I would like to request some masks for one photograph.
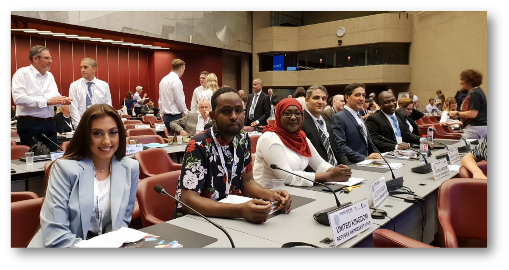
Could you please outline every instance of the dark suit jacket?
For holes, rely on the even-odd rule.
[[[273,95],[268,97],[270,98],[269,101],[271,105],[273,101],[273,100],[277,100],[277,97],[274,93]]]
[[[258,99],[254,112],[254,117],[253,121],[259,120],[259,125],[263,126],[267,125],[267,121],[265,121],[269,118],[270,114],[270,110],[271,108],[270,103],[269,96],[262,91],[259,98]],[[249,95],[248,101],[246,107],[245,117],[245,121],[244,125],[246,126],[249,118],[249,113],[252,101],[253,101],[254,94],[253,93]]]
[[[322,118],[329,124],[330,124],[331,118],[336,112],[334,111],[333,107],[329,107],[325,109],[324,109],[322,113]]]
[[[411,113],[408,117],[405,110],[403,107],[398,108],[396,111],[397,116],[404,121],[406,125],[405,119],[409,121],[413,128],[413,129],[412,133],[416,135],[416,136],[420,136],[419,129],[418,131],[418,126],[415,121],[412,114]]]
[[[327,161],[328,159],[327,151],[322,142],[320,138],[319,131],[316,126],[313,120],[311,115],[304,109],[304,121],[302,129],[305,132],[306,136],[311,142],[317,151],[323,159]],[[338,164],[342,164],[347,165],[351,164],[345,154],[338,148],[333,135],[332,130],[329,124],[325,122],[327,130],[329,134],[329,141]],[[305,171],[314,171],[308,166]]]
[[[64,117],[62,113],[58,113],[54,115],[54,118],[57,130],[55,130],[59,133],[69,132],[73,130],[65,123]]]
[[[387,152],[395,150],[396,144],[387,141],[378,137],[382,136],[385,138],[394,142],[396,142],[396,137],[393,129],[391,124],[383,112],[379,110],[367,118],[367,123],[369,131],[372,137],[373,142],[380,152]],[[409,132],[406,122],[397,114],[396,114],[399,126],[401,131],[402,137],[403,142],[412,143],[419,143],[420,137],[413,134]]]
[[[353,115],[346,109],[345,109],[333,115],[331,119],[331,125],[336,145],[338,149],[345,153],[351,163],[357,163],[365,160],[368,155],[374,152],[372,146],[368,143],[366,141],[363,134],[357,128],[358,124]],[[366,135],[370,138],[369,131]]]

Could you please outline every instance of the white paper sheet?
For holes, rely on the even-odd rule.
[[[462,165],[448,165],[449,171],[459,172],[459,170],[461,166]]]
[[[348,186],[354,186],[362,183],[366,181],[366,179],[353,177],[349,177],[351,178],[347,181],[343,182],[324,182],[324,184],[330,184],[328,185],[337,184]]]
[[[74,245],[79,248],[118,248],[125,243],[129,243],[139,241],[148,234],[131,228],[122,227],[122,228],[116,231],[111,232],[97,236],[88,240],[84,240]]]
[[[382,160],[384,159],[368,159],[370,160],[365,160],[358,163],[357,164],[358,166],[362,166],[378,168],[388,168],[387,164]],[[402,167],[404,165],[401,163],[395,163],[389,162],[390,165],[393,170],[396,170]]]
[[[253,198],[243,196],[233,195],[227,195],[229,196],[219,201],[221,203],[240,204],[244,203],[253,199]],[[269,214],[276,212],[275,210],[272,210],[271,211]],[[274,209],[274,205],[273,208]]]

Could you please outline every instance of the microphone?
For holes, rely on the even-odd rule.
[[[333,195],[334,195],[336,202],[336,206],[329,208],[325,209],[314,214],[313,215],[314,219],[321,224],[329,226],[330,224],[328,218],[328,213],[333,212],[337,210],[345,207],[351,205],[351,202],[345,203],[342,206],[338,199],[335,193],[331,188],[324,184],[318,182],[298,175],[289,171],[283,169],[279,167],[275,164],[271,164],[269,168],[276,170],[281,170],[288,173],[307,180],[322,186],[330,190]]]
[[[40,134],[49,141],[51,142],[61,150],[63,150],[60,146],[47,137],[44,133]]]
[[[155,191],[160,194],[165,195],[180,203],[184,206],[188,208],[218,228],[224,232],[228,238],[231,244],[232,248],[235,248],[234,244],[232,239],[226,230],[221,226],[210,220],[197,211],[187,205],[181,201],[176,199],[175,197],[166,192],[164,188],[160,185],[153,186]]]
[[[403,187],[403,181],[404,183],[403,177],[400,177],[396,178],[390,165],[377,148],[370,138],[370,137],[365,134],[364,131],[360,125],[356,125],[357,128],[370,143],[375,150],[379,153],[382,158],[388,166],[392,176],[392,180],[386,181],[388,192],[392,191],[396,189],[399,189],[402,185]],[[384,138],[385,137],[379,136],[380,137]],[[391,143],[393,143],[392,140]]]
[[[411,168],[412,172],[418,173],[420,174],[424,174],[428,173],[432,171],[431,164],[428,163],[427,160],[421,152],[413,149],[410,149],[413,151],[418,153],[424,158],[425,162],[425,164]],[[388,142],[396,144],[396,143],[380,135],[380,136],[377,137]],[[432,156],[431,155],[431,152],[428,148],[428,155]]]
[[[461,153],[466,153],[470,152],[470,145],[473,144],[478,144],[478,140],[477,143],[475,143],[473,142],[469,144],[465,138],[461,138],[464,140],[465,144],[465,146],[458,147],[458,152]],[[472,132],[480,138],[478,139],[484,138],[478,134],[478,133]]]

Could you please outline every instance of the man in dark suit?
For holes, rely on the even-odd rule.
[[[326,88],[320,85],[313,85],[306,91],[306,107],[304,111],[304,121],[302,129],[317,151],[322,158],[334,166],[341,164],[347,165],[351,164],[346,156],[337,146],[332,135],[332,130],[329,124],[323,120],[322,114],[326,104],[327,95],[328,95]],[[308,165],[305,171],[313,171]]]
[[[269,96],[262,91],[263,83],[262,79],[256,78],[258,79],[254,79],[252,87],[253,91],[253,94],[250,94],[247,102],[246,109],[245,126],[255,126],[259,125],[263,126],[267,125],[267,120],[270,115],[270,109],[271,109]]]
[[[354,83],[346,86],[344,93],[346,104],[341,112],[334,114],[331,119],[331,125],[336,145],[347,156],[349,161],[353,163],[357,163],[369,159],[381,159],[380,154],[376,153],[366,137],[366,136],[370,136],[365,122],[360,115],[359,112],[363,107],[365,100],[365,85],[361,83]]]
[[[409,132],[406,122],[395,114],[397,102],[395,96],[387,91],[384,91],[379,94],[378,99],[381,109],[368,117],[367,122],[369,132],[373,138],[373,142],[380,152],[388,152],[394,150],[404,150],[410,148],[409,142],[418,144],[420,137]]]
[[[270,99],[270,104],[273,104],[273,102],[275,99],[277,104],[277,96],[273,94],[273,90],[269,88],[268,90],[268,94]]]

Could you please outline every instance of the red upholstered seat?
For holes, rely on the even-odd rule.
[[[129,115],[121,115],[121,119],[122,118],[130,119],[132,117]]]
[[[139,180],[144,179],[148,177],[172,171],[180,171],[182,167],[182,164],[174,163],[165,150],[158,148],[152,148],[154,149],[149,149],[135,153],[134,158],[139,161],[140,169],[140,173]]]
[[[473,178],[473,174],[464,166],[461,166],[459,170],[459,174],[461,178]],[[483,171],[484,175],[488,176],[487,171],[487,161],[479,161],[481,162],[477,162],[478,167]]]
[[[256,149],[258,138],[259,140],[260,135],[252,135],[254,136],[250,136],[251,146],[251,153],[254,154],[256,153]]]
[[[156,131],[150,128],[144,128],[142,129],[128,129],[127,132],[127,136],[131,136],[148,135],[157,135]]]
[[[151,126],[151,127],[155,128],[155,125],[156,123],[160,124],[164,124],[164,121],[158,120],[157,119],[155,116],[150,116],[144,115],[146,116],[142,116],[142,119],[143,123],[150,124]]]
[[[63,151],[67,151],[66,150],[68,147],[70,143],[70,141],[66,141],[62,143],[60,147],[61,147]]]
[[[29,147],[25,145],[13,145],[15,146],[11,146],[11,160],[16,160],[20,157],[25,157],[25,153],[29,151],[30,147]]]
[[[31,199],[36,199],[40,197],[36,194],[36,193],[28,191],[23,191],[25,192],[11,192],[11,203],[14,202],[26,200]]]
[[[428,245],[395,232],[385,229],[378,229],[373,232],[372,237],[373,235],[374,244],[376,248],[433,248],[433,246]]]
[[[17,130],[12,130],[11,128],[11,138],[14,138],[19,137],[19,133],[18,135]]]
[[[13,146],[17,145],[16,141],[13,139],[11,139],[11,146]]]
[[[144,124],[139,120],[127,120],[123,122],[124,125],[133,124],[137,124],[139,125]]]
[[[163,139],[163,138],[158,135],[141,135],[137,136],[131,136],[127,137],[131,140],[133,140],[133,139],[137,141],[137,143],[145,144],[154,143],[165,143]]]
[[[461,134],[459,133],[449,133],[445,132],[441,124],[439,123],[435,123],[433,124],[434,132],[434,138],[441,139],[453,139],[457,140],[461,139]]]
[[[43,202],[43,198],[38,198],[34,199],[31,199],[14,202],[11,203],[11,247],[26,248],[30,241],[37,231],[40,223],[40,214]]]
[[[434,123],[432,122],[430,117],[424,117],[422,118],[421,118],[423,123],[426,125],[431,125]]]

